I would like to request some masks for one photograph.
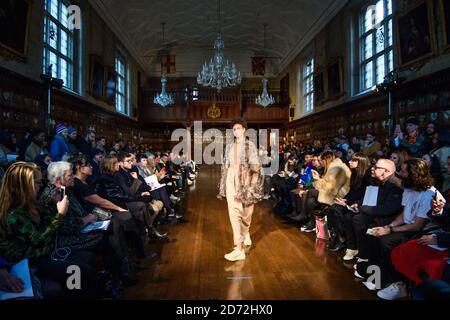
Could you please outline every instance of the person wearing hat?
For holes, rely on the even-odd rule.
[[[51,141],[50,151],[50,155],[52,159],[52,161],[61,161],[62,157],[67,153],[69,153],[69,148],[67,142],[68,134],[68,130],[65,126],[61,124],[57,124],[56,129],[56,134],[52,142]]]
[[[402,147],[407,150],[412,158],[418,158],[422,157],[426,139],[424,135],[420,134],[419,129],[419,123],[415,117],[410,117],[406,122],[406,128],[407,134],[405,137],[401,131],[399,134],[401,148]]]
[[[78,150],[75,145],[78,143],[76,143],[77,139],[77,129],[73,128],[74,127],[69,127],[68,130],[68,142],[67,142],[69,149],[69,153],[72,154],[78,152]]]

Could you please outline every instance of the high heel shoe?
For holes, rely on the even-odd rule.
[[[160,231],[154,227],[151,227],[149,231],[150,231],[149,233],[150,237],[158,239],[166,238],[167,236],[167,232],[164,232]]]

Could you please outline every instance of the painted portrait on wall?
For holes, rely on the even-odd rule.
[[[413,7],[400,14],[396,22],[398,40],[397,43],[400,66],[403,67],[419,62],[433,55],[435,51],[435,45],[433,28],[432,9],[432,1],[426,0],[427,1],[422,1]]]
[[[0,48],[8,51],[11,57],[25,58],[27,53],[27,48],[28,28],[30,17],[30,9],[31,5],[29,0],[2,0],[0,3]]]

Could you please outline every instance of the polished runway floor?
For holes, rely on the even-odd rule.
[[[343,253],[332,253],[327,251],[326,242],[316,241],[314,233],[308,234],[301,233],[296,225],[288,224],[281,218],[273,214],[271,201],[264,201],[256,206],[251,229],[253,245],[248,253],[247,260],[233,263],[226,261],[223,256],[233,249],[231,227],[229,222],[226,201],[219,201],[216,197],[219,178],[219,168],[203,166],[194,185],[190,187],[183,202],[186,222],[167,227],[169,239],[150,245],[151,249],[158,252],[159,256],[141,263],[149,269],[139,274],[139,284],[126,290],[126,299],[233,299],[259,300],[266,299],[282,300],[337,299],[375,299],[376,295],[370,292],[353,277],[353,263],[344,263],[342,259]]]

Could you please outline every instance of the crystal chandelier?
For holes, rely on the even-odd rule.
[[[264,107],[264,108],[275,103],[275,100],[273,96],[269,94],[267,88],[268,81],[265,77],[262,79],[263,89],[263,93],[256,97],[255,103]],[[264,31],[264,54],[266,50],[266,33],[267,23],[263,23]]]
[[[261,95],[257,96],[255,103],[264,107],[266,107],[275,103],[275,100],[273,96],[268,94],[267,86],[268,82],[269,81],[265,78],[264,77],[262,81],[263,85],[263,91]]]
[[[174,103],[174,101],[173,97],[169,94],[166,93],[166,86],[167,80],[165,76],[163,74],[161,78],[162,90],[160,94],[156,94],[154,99],[154,103],[163,106],[161,107],[165,107]]]
[[[215,88],[220,92],[223,88],[235,86],[241,84],[241,74],[238,72],[234,63],[230,64],[228,60],[226,62],[223,54],[221,50],[224,48],[224,43],[221,37],[220,26],[220,0],[219,1],[219,31],[214,44],[215,52],[214,58],[211,59],[209,63],[205,62],[203,66],[202,71],[198,73],[197,81],[199,85]]]

